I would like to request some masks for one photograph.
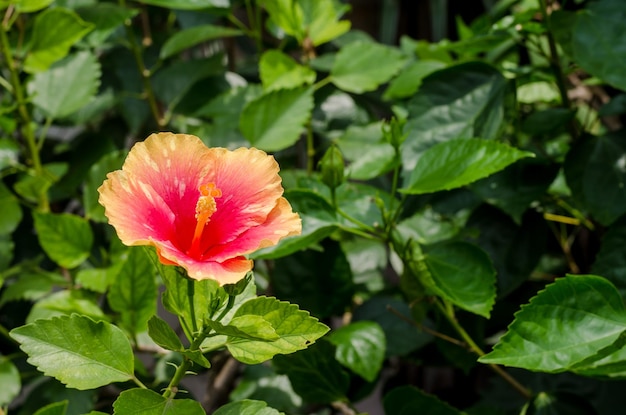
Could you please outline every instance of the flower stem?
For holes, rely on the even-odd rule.
[[[187,293],[189,301],[190,309],[190,313],[192,329],[192,335],[194,336],[197,334],[198,330],[196,319],[195,310],[194,298],[195,290],[195,286],[194,281],[188,278],[187,281]]]
[[[19,74],[14,60],[12,55],[7,33],[8,28],[6,15],[0,31],[0,44],[5,61],[10,72],[10,77],[13,91],[17,104],[18,112],[23,122],[22,132],[29,152],[30,160],[36,176],[44,177],[44,170],[41,161],[34,130],[33,128],[31,115],[27,108],[23,88],[19,78]],[[47,192],[41,192],[38,205],[40,210],[45,212],[49,210],[49,204]],[[11,8],[6,11],[8,13]]]
[[[480,357],[484,356],[485,352],[478,346],[464,328],[459,323],[454,314],[454,310],[452,304],[444,300],[437,300],[435,302],[440,311],[461,337],[471,351]],[[532,395],[531,391],[519,383],[519,382],[503,369],[499,366],[494,364],[488,364],[491,370],[492,370],[501,377],[526,399],[530,399]]]

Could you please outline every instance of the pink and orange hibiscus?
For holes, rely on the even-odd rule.
[[[105,208],[105,214],[125,245],[154,245],[161,263],[183,267],[190,277],[198,280],[213,279],[222,284],[234,283],[242,279],[254,264],[245,255],[264,247],[275,245],[281,238],[301,233],[301,220],[284,197],[278,165],[273,157],[258,149],[239,148],[233,151],[222,148],[208,148],[195,136],[182,134],[158,133],[135,145],[130,151],[122,168],[109,174],[99,190],[99,201]]]

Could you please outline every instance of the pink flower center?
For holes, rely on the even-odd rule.
[[[216,212],[217,208],[215,198],[222,196],[222,191],[212,182],[200,185],[199,188],[200,196],[196,204],[196,212],[195,217],[197,222],[188,255],[192,257],[199,257],[202,252],[200,246],[202,235],[206,224],[210,221],[210,217]]]

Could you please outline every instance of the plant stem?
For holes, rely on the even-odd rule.
[[[10,45],[7,35],[6,15],[0,33],[0,42],[3,55],[10,73],[13,92],[17,103],[18,112],[23,122],[22,132],[27,145],[31,162],[36,176],[44,177],[44,170],[41,161],[34,130],[32,124],[31,115],[27,108],[23,88],[19,78],[19,74],[12,56]],[[39,203],[39,209],[45,212],[49,211],[49,204],[47,192],[41,192]]]
[[[547,29],[546,33],[550,54],[549,61],[555,77],[555,79],[559,92],[561,98],[562,106],[567,109],[571,109],[571,103],[569,98],[563,70],[560,60],[555,40],[551,28],[551,21],[550,13],[548,13],[547,0],[539,0],[539,4],[544,21]],[[578,130],[575,120],[572,120],[569,125],[570,134],[574,140],[578,137]]]
[[[245,6],[248,20],[250,27],[250,35],[254,38],[259,56],[263,53],[262,35],[262,25],[260,19],[260,6],[253,10],[253,7],[250,0],[245,0]]]
[[[306,139],[306,148],[307,170],[307,174],[310,175],[314,172],[314,168],[315,146],[311,121],[307,122]]]
[[[485,355],[484,351],[478,346],[464,328],[459,323],[455,316],[452,304],[444,300],[437,300],[435,302],[440,311],[461,337],[471,351],[480,357]],[[488,364],[489,367],[497,374],[501,377],[526,399],[530,399],[532,395],[531,391],[522,385],[503,369],[499,366],[494,364]]]
[[[132,28],[132,22],[129,18],[125,23],[126,34],[130,48],[135,60],[142,80],[143,90],[153,117],[159,128],[164,127],[167,123],[166,119],[161,113],[152,86],[150,78],[151,76],[151,71],[146,68],[141,49],[136,40]],[[125,0],[118,0],[121,7],[126,7]]]
[[[189,299],[192,330],[193,330],[192,335],[194,336],[198,333],[198,329],[196,321],[194,301],[195,288],[194,281],[188,278],[187,279],[187,294]]]
[[[225,308],[220,314],[215,321],[220,322],[225,316],[232,308],[233,307],[236,296],[232,295],[229,295],[226,307]]]
[[[132,381],[136,384],[141,388],[144,389],[148,389],[146,385],[141,382],[137,377],[133,376]]]

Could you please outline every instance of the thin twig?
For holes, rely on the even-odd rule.
[[[467,344],[457,339],[447,335],[439,332],[421,324],[409,318],[393,307],[389,305],[387,305],[386,309],[404,321],[414,326],[420,330],[425,332],[433,336],[458,346],[466,349],[471,350]]]

